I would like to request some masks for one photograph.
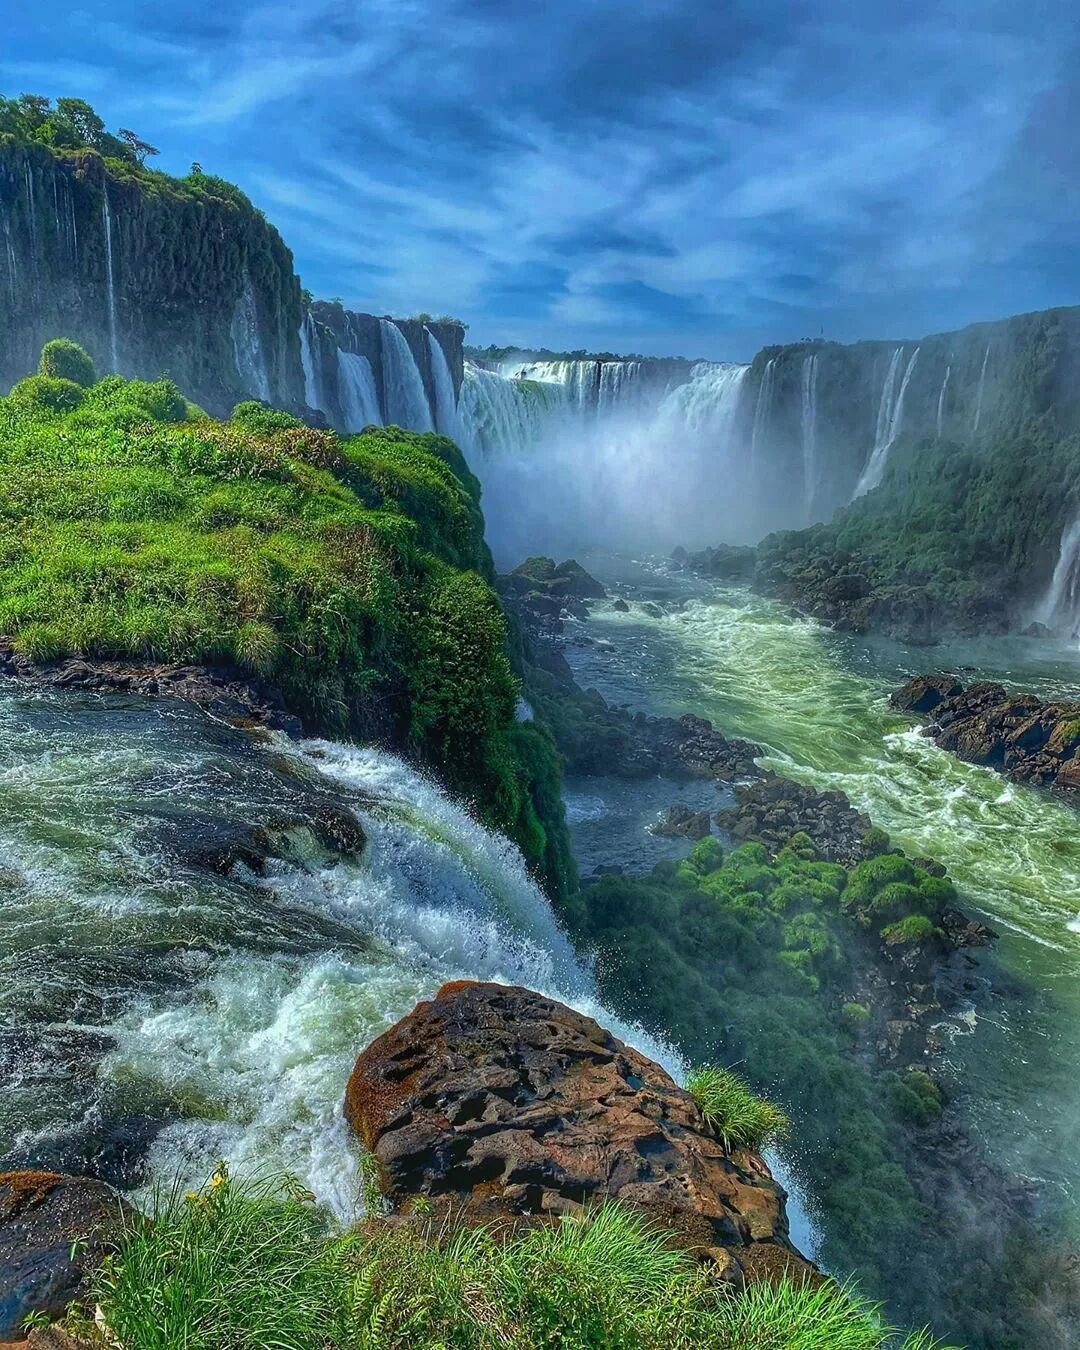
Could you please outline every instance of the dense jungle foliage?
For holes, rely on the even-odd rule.
[[[68,655],[236,665],[275,686],[308,725],[331,735],[366,735],[405,749],[476,804],[484,821],[509,833],[557,898],[572,887],[553,744],[540,726],[515,720],[518,685],[507,654],[505,620],[492,588],[477,485],[455,444],[440,436],[379,427],[345,440],[254,402],[240,404],[229,422],[208,419],[170,381],[142,382],[111,375],[97,382],[88,359],[73,343],[49,343],[39,373],[21,381],[0,404],[0,636],[37,661]]]

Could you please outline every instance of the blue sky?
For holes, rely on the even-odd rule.
[[[367,311],[453,313],[470,322],[472,340],[744,359],[763,343],[807,337],[912,336],[1012,312],[1080,301],[1080,23],[1067,0],[893,0],[889,2],[722,0],[299,0],[293,4],[105,2],[47,6],[1,0],[0,91],[83,96],[114,126],[130,126],[162,149],[161,168],[184,173],[192,161],[239,183],[281,229],[309,289]]]

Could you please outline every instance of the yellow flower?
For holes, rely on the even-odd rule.
[[[212,1189],[217,1190],[226,1183],[226,1177],[222,1173],[216,1172],[212,1177],[210,1183]]]
[[[197,1202],[200,1198],[198,1193],[193,1191],[189,1191],[185,1193],[185,1199],[190,1202]]]

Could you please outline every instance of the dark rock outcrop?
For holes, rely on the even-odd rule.
[[[54,1317],[61,1315],[78,1294],[88,1271],[101,1260],[123,1221],[126,1205],[112,1190],[97,1180],[39,1171],[0,1173],[0,1341],[19,1340],[26,1317],[35,1311]]]
[[[702,575],[737,584],[749,584],[753,577],[758,553],[754,547],[746,545],[719,544],[688,555],[685,550],[677,550],[672,556],[676,563]]]
[[[950,676],[920,676],[910,681],[890,697],[894,707],[933,718],[924,731],[937,745],[966,761],[995,768],[1016,780],[1049,785],[1072,792],[1080,787],[1080,701],[1050,701],[1025,693],[1010,693],[1002,684],[978,681],[965,687]]]
[[[718,1263],[726,1277],[739,1280],[756,1265],[813,1270],[788,1242],[783,1193],[760,1157],[747,1150],[729,1154],[707,1126],[694,1100],[661,1068],[581,1014],[527,989],[461,981],[448,984],[370,1045],[359,1058],[348,1085],[345,1110],[350,1124],[377,1159],[384,1193],[397,1209],[418,1197],[466,1219],[528,1225],[609,1197],[641,1207],[670,1231],[673,1240]]]
[[[837,790],[823,792],[779,776],[773,776],[736,788],[737,806],[716,816],[717,823],[737,840],[762,842],[773,854],[784,847],[795,834],[804,833],[809,836],[823,859],[851,867],[883,851],[888,845],[887,838],[874,828],[869,817],[853,807],[844,793]]]
[[[235,724],[282,730],[293,737],[303,734],[301,719],[290,712],[281,693],[236,667],[224,666],[175,665],[95,658],[69,657],[39,662],[22,655],[0,639],[0,676],[19,678],[38,685],[100,693],[126,693],[188,700]]]
[[[697,841],[710,833],[711,824],[708,810],[696,811],[684,803],[677,803],[672,805],[664,817],[651,827],[653,833],[659,836],[673,838],[682,837]]]

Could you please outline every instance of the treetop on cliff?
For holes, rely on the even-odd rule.
[[[103,120],[88,102],[77,98],[58,98],[54,104],[48,97],[25,93],[16,98],[0,98],[0,133],[5,133],[60,149],[93,149],[107,157],[125,160],[134,164],[144,164],[147,157],[159,153],[157,149],[131,131],[124,129],[115,134],[108,131]]]

